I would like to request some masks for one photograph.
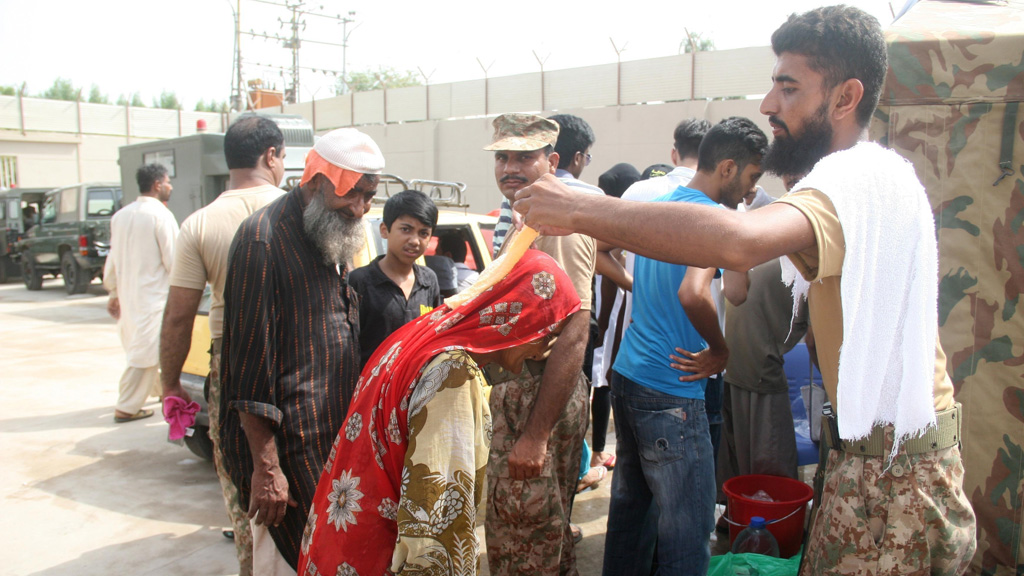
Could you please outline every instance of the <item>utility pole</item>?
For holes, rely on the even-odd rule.
[[[340,15],[331,15],[312,10],[306,10],[304,1],[298,0],[287,0],[283,3],[269,0],[250,0],[256,2],[281,7],[286,9],[292,14],[288,20],[278,18],[279,28],[289,27],[287,35],[260,33],[251,30],[246,34],[253,37],[279,41],[283,47],[290,49],[291,53],[291,88],[286,93],[286,100],[291,103],[298,103],[300,99],[300,71],[307,68],[300,65],[300,49],[303,43],[310,43],[329,46],[339,47],[343,48],[343,69],[340,74],[346,79],[345,58],[348,36],[351,32],[347,30],[347,25],[355,20]],[[300,34],[306,30],[306,16],[316,17],[339,22],[343,25],[343,43],[340,44],[304,38]],[[318,71],[337,75],[338,71],[321,69]],[[356,12],[350,11],[348,16],[354,16]],[[319,6],[319,11],[324,8]]]
[[[348,11],[348,17],[342,19],[341,21],[343,28],[343,36],[342,47],[343,53],[342,64],[342,86],[344,90],[343,92],[348,90],[347,65],[347,51],[349,35],[358,27],[358,25],[350,31],[348,29],[348,24],[354,22],[354,19],[350,18],[355,16],[355,11]]]

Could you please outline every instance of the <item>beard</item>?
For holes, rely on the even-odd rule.
[[[833,133],[830,123],[828,122],[827,103],[824,103],[805,125],[801,134],[795,137],[790,134],[788,126],[773,116],[770,120],[784,128],[786,135],[776,137],[770,145],[762,161],[762,169],[779,176],[806,174],[813,168],[815,164],[830,152]]]
[[[363,248],[365,241],[365,231],[361,219],[352,219],[346,218],[339,213],[328,210],[320,193],[314,194],[312,199],[303,212],[303,225],[305,233],[321,251],[325,264],[332,265],[345,265],[359,249]]]

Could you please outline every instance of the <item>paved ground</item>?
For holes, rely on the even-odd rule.
[[[0,284],[0,457],[0,518],[0,539],[5,550],[0,575],[48,575],[169,574],[226,575],[237,573],[233,545],[220,534],[226,519],[213,466],[166,440],[167,426],[158,416],[125,424],[113,423],[113,406],[124,359],[114,322],[105,312],[106,294],[97,282],[82,296],[67,297],[59,280],[48,280],[40,292],[29,292],[20,284]],[[573,519],[582,525],[585,537],[578,550],[581,574],[599,574],[611,476],[598,489],[579,496]],[[147,407],[160,410],[155,397]]]
[[[124,358],[114,321],[105,314],[106,294],[97,282],[84,295],[68,297],[60,280],[48,280],[42,291],[29,292],[20,284],[0,284],[0,461],[0,538],[4,551],[0,575],[95,575],[126,574],[149,575],[180,574],[221,576],[238,573],[232,544],[221,535],[221,527],[227,524],[218,484],[211,464],[193,456],[186,448],[166,441],[167,427],[159,416],[125,424],[113,423],[113,407]],[[585,537],[577,549],[580,575],[600,574],[612,474],[598,488],[577,497],[573,520],[582,526]],[[159,404],[154,397],[147,406],[159,412]]]

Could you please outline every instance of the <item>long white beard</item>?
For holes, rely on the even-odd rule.
[[[325,264],[343,265],[350,261],[353,255],[365,245],[365,231],[361,219],[354,220],[346,218],[339,213],[328,210],[322,197],[319,193],[315,193],[312,199],[303,212],[303,224],[306,235],[320,248]]]

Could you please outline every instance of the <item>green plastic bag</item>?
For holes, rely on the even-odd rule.
[[[738,554],[727,553],[723,555],[711,557],[708,576],[797,576],[801,557],[800,553],[790,559],[783,559],[750,553]]]

